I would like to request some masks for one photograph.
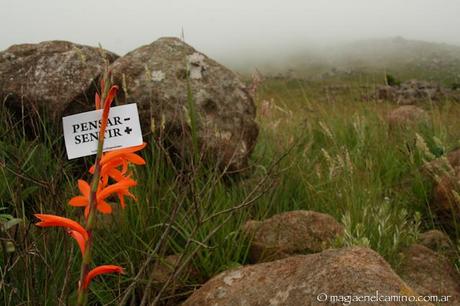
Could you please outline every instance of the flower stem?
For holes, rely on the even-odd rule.
[[[90,270],[90,266],[92,259],[92,252],[91,254],[93,238],[92,232],[96,222],[97,192],[100,180],[100,170],[101,168],[100,161],[102,157],[104,140],[104,131],[100,131],[99,135],[96,159],[95,164],[95,170],[91,180],[90,188],[89,207],[89,211],[85,228],[88,233],[88,238],[85,244],[85,250],[82,261],[77,301],[77,306],[84,306],[87,302],[87,293],[88,289],[83,287],[84,282]],[[103,77],[104,81],[104,88],[102,88],[101,101],[105,101],[105,97],[107,96],[110,86],[110,82],[107,70],[106,70]]]

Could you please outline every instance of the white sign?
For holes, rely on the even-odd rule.
[[[97,153],[98,140],[102,114],[103,109],[63,117],[63,129],[65,142],[68,158],[72,159],[84,156],[92,155]],[[109,151],[134,146],[141,145],[143,142],[138,113],[137,105],[134,103],[110,108],[108,121],[105,135],[103,151]]]

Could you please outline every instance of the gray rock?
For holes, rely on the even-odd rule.
[[[64,41],[47,41],[36,44],[26,44],[14,45],[0,53],[0,98],[6,99],[6,104],[14,110],[20,110],[23,106],[28,115],[32,113],[38,108],[48,111],[50,119],[60,121],[62,115],[89,110],[93,106],[97,80],[104,68],[105,60],[111,62],[118,56],[110,52],[91,47]]]
[[[328,250],[320,253],[308,255],[299,255],[271,262],[248,266],[224,272],[211,279],[185,301],[184,306],[200,305],[204,306],[219,305],[234,306],[271,305],[290,306],[313,305],[326,305],[343,304],[338,301],[334,303],[317,301],[317,297],[321,294],[350,296],[369,295],[375,295],[377,291],[380,296],[405,295],[418,295],[405,284],[394,272],[385,260],[373,250],[361,247],[354,247],[336,250]],[[414,303],[404,302],[397,302],[370,301],[358,303],[360,305],[414,305]],[[351,305],[358,304],[351,301]]]
[[[304,254],[320,252],[330,247],[333,240],[343,233],[343,226],[336,221],[332,216],[312,211],[302,211],[300,210],[281,213],[263,221],[248,221],[244,227],[245,232],[253,238],[251,242],[250,251],[250,260],[253,262],[261,262],[274,260],[284,258],[294,254]]]
[[[245,86],[233,72],[176,38],[162,38],[154,42],[134,50],[114,62],[111,67],[115,82],[124,87],[124,94],[120,95],[119,101],[123,103],[136,102],[139,108],[143,130],[146,134],[152,130],[165,136],[165,143],[170,145],[170,149],[181,158],[189,156],[192,147],[191,124],[193,111],[188,100],[188,83],[193,97],[193,107],[196,113],[197,131],[200,154],[211,163],[216,163],[231,170],[240,170],[246,167],[248,158],[254,148],[258,134],[258,127],[254,120],[256,112],[254,103]]]

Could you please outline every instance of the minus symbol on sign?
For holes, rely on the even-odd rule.
[[[130,117],[126,118],[124,118],[124,121],[129,121],[130,119]]]

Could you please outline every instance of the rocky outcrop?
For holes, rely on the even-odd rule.
[[[418,102],[439,101],[443,99],[446,95],[445,90],[439,85],[432,83],[424,81],[416,80],[412,80],[405,82],[398,86],[394,86],[384,85],[377,87],[376,98],[380,100],[388,100],[400,104],[405,105],[414,104]]]
[[[244,225],[244,230],[252,239],[250,249],[250,260],[253,262],[261,262],[279,259],[295,254],[304,254],[320,252],[330,247],[333,240],[343,233],[343,226],[337,222],[334,218],[329,215],[311,211],[291,211],[275,215],[267,220],[261,221],[249,221]]]
[[[389,125],[390,129],[395,129],[402,128],[411,127],[415,126],[419,124],[428,123],[429,119],[428,115],[426,111],[416,106],[410,105],[404,105],[406,106],[401,106],[393,110],[389,113],[387,118]]]
[[[381,256],[367,248],[357,247],[335,250],[328,250],[320,253],[308,255],[299,255],[276,261],[248,266],[224,272],[211,279],[189,297],[183,305],[187,306],[198,305],[204,306],[213,305],[239,306],[244,305],[276,305],[289,306],[312,305],[332,305],[336,303],[342,304],[345,300],[327,301],[334,296],[361,296],[366,295],[375,296],[377,291],[380,296],[415,295],[417,294],[399,278]],[[369,301],[359,303],[359,305],[415,305],[408,302]]]
[[[48,118],[57,122],[64,115],[89,110],[93,104],[97,80],[104,68],[105,62],[111,63],[118,56],[108,51],[64,41],[47,41],[36,44],[26,44],[14,45],[0,53],[0,99],[6,99],[7,106],[16,111],[23,108],[27,114],[32,114],[38,109],[47,111]]]
[[[252,99],[245,86],[233,72],[176,38],[162,38],[154,42],[134,50],[117,60],[111,65],[114,81],[123,87],[122,94],[119,98],[120,103],[136,102],[140,111],[141,121],[144,132],[154,131],[164,135],[164,139],[170,150],[182,159],[190,155],[192,147],[192,126],[196,124],[196,134],[199,146],[198,151],[209,162],[218,164],[231,170],[240,170],[246,167],[248,158],[254,147],[258,134],[258,127],[254,120],[256,110]]]
[[[451,263],[446,257],[433,251],[422,245],[415,244],[404,252],[404,259],[400,268],[400,274],[403,280],[420,295],[428,296],[432,295],[441,296],[451,296],[447,305],[460,305],[460,276]]]

